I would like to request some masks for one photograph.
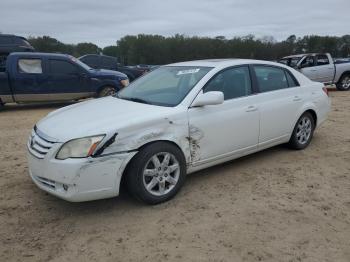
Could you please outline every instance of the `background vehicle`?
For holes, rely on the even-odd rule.
[[[321,82],[325,84],[336,84],[337,89],[344,91],[350,90],[350,61],[343,60],[338,62],[333,60],[333,59],[329,53],[323,54],[317,53],[312,54],[304,54],[288,56],[281,59],[278,62],[285,64],[294,68],[298,70],[309,78],[314,81]]]
[[[323,84],[314,82],[295,70],[283,65],[266,61],[231,59],[225,60],[209,60],[178,63],[164,66],[152,71],[122,90],[115,96],[89,101],[54,111],[37,123],[27,144],[30,175],[35,184],[40,188],[61,198],[71,201],[83,201],[118,196],[122,176],[133,196],[147,203],[155,204],[169,200],[176,194],[184,182],[187,173],[193,172],[271,147],[283,143],[288,143],[291,148],[302,149],[308,146],[312,138],[315,128],[325,120],[330,109],[330,102]]]
[[[6,63],[6,72],[0,73],[0,103],[19,102],[51,101],[72,100],[89,97],[110,95],[128,84],[127,76],[119,72],[106,70],[98,70],[92,69],[72,56],[59,54],[33,53],[13,53],[8,56]]]
[[[148,71],[148,70],[141,68],[126,67],[121,65],[118,62],[117,58],[110,56],[90,54],[83,56],[79,58],[79,60],[91,67],[97,69],[105,69],[118,71],[124,73],[129,78],[130,82],[134,80],[142,75]]]
[[[32,52],[35,50],[34,49],[27,40],[26,38],[18,36],[5,34],[0,34],[0,72],[1,72],[5,71],[6,63],[6,59],[9,54],[13,52]]]

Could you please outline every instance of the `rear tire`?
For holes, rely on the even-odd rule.
[[[341,91],[349,91],[350,89],[350,74],[344,74],[340,79],[338,83],[336,85],[337,89]]]
[[[186,162],[181,150],[172,144],[164,142],[156,142],[145,147],[131,160],[126,173],[126,181],[128,189],[131,195],[137,199],[148,204],[155,205],[169,200],[176,195],[184,183],[186,175]]]
[[[311,113],[307,112],[305,112],[298,120],[294,128],[292,135],[288,144],[290,148],[297,150],[301,150],[307,147],[310,143],[312,139],[315,127],[315,121]]]
[[[107,87],[103,87],[98,94],[98,96],[99,98],[113,95],[116,93],[116,88],[115,88],[111,86],[105,86]]]

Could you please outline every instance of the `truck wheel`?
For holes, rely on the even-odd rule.
[[[184,183],[186,175],[186,161],[180,149],[173,145],[165,142],[156,142],[144,148],[134,157],[130,163],[126,173],[126,180],[129,191],[135,198],[148,204],[158,204],[169,200],[176,195]]]
[[[292,135],[288,144],[289,147],[293,149],[300,150],[306,148],[310,143],[312,139],[314,130],[315,128],[315,121],[313,117],[309,112],[305,112],[298,120],[294,128]]]
[[[103,87],[98,94],[98,97],[102,97],[114,95],[116,93],[116,89],[114,87],[110,86],[105,86],[107,87]]]
[[[337,86],[337,89],[341,91],[349,91],[350,89],[350,74],[346,74],[342,76],[336,86]]]

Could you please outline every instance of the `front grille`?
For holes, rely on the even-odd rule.
[[[40,136],[39,135],[35,130],[36,129],[33,129],[27,145],[29,150],[31,154],[40,159],[43,159],[55,143],[56,142],[49,141]]]
[[[45,186],[52,188],[50,189],[54,189],[56,188],[56,184],[55,181],[42,177],[36,176],[35,178],[42,184]]]

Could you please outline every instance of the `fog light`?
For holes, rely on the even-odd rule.
[[[63,188],[66,192],[68,189],[68,185],[64,184],[63,183]]]

